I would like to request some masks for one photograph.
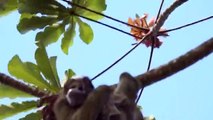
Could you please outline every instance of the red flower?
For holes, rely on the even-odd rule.
[[[135,26],[148,29],[149,31],[155,24],[155,18],[152,18],[148,24],[147,25],[147,20],[148,14],[143,14],[145,15],[140,18],[137,16],[136,15],[136,19],[132,19],[130,18],[128,19],[128,23]],[[154,47],[157,48],[155,47],[159,48],[160,47],[162,43],[158,37],[159,36],[163,36],[165,37],[169,35],[166,33],[161,33],[163,34],[159,34],[156,38],[152,37],[150,38],[152,39],[147,39],[141,42],[147,46],[147,47],[152,46],[152,40],[156,40],[154,42]],[[133,27],[131,27],[131,29],[130,33],[135,36],[136,41],[140,41],[148,32],[147,30],[144,30]],[[163,31],[166,29],[161,29],[158,31]]]

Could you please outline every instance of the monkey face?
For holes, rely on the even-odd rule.
[[[64,91],[63,91],[67,101],[71,108],[72,107],[78,107],[83,104],[84,101],[88,95],[94,88],[94,87],[91,82],[89,78],[87,77],[79,77],[77,78],[72,78],[68,80],[67,81],[64,86]]]

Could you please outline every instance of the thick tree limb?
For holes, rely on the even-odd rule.
[[[139,83],[143,85],[143,86],[140,87],[145,87],[152,84],[157,82],[178,72],[184,69],[197,62],[203,58],[207,56],[211,53],[213,52],[213,37],[211,38],[197,47],[191,50],[185,54],[171,61],[170,62],[155,69],[150,70],[150,71],[143,74],[139,75],[135,77]]]
[[[21,91],[37,97],[41,97],[40,98],[48,95],[48,94],[34,87],[27,85],[24,83],[20,82],[17,80],[13,79],[13,78],[2,73],[0,73],[0,83],[1,83],[8,86],[12,87]]]

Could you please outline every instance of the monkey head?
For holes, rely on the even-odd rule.
[[[94,87],[91,82],[89,78],[84,76],[82,77],[72,77],[72,78],[67,80],[64,86],[63,92],[70,107],[78,107],[83,104],[83,103],[87,97],[89,93],[93,90],[94,90]]]

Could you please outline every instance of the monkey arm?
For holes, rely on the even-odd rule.
[[[73,111],[69,106],[67,101],[63,92],[63,90],[61,90],[59,94],[59,96],[55,102],[53,107],[53,111],[55,115],[56,119],[57,120],[67,120],[67,118],[72,112],[73,114]]]
[[[104,86],[100,86],[90,93],[89,95],[82,106],[76,111],[70,120],[96,120],[98,116],[104,107],[107,103],[110,97],[110,95],[112,92],[111,88],[109,86],[103,85]]]
[[[129,100],[134,101],[135,101],[136,97],[137,99],[137,94],[139,90],[142,86],[135,78],[128,73],[126,72],[122,73],[120,76],[120,80],[118,85],[114,92],[114,94],[124,94]]]
[[[116,107],[119,111],[120,113],[116,115],[114,113],[114,117],[117,119],[115,120],[143,120],[143,116],[139,109],[138,109],[136,104],[135,101],[137,97],[137,94],[139,90],[143,85],[139,82],[132,76],[129,73],[125,72],[120,75],[120,79],[119,83],[113,93],[113,97],[112,98]],[[112,110],[111,112],[113,112]],[[112,115],[111,117],[113,117]],[[110,117],[110,114],[109,115]]]

